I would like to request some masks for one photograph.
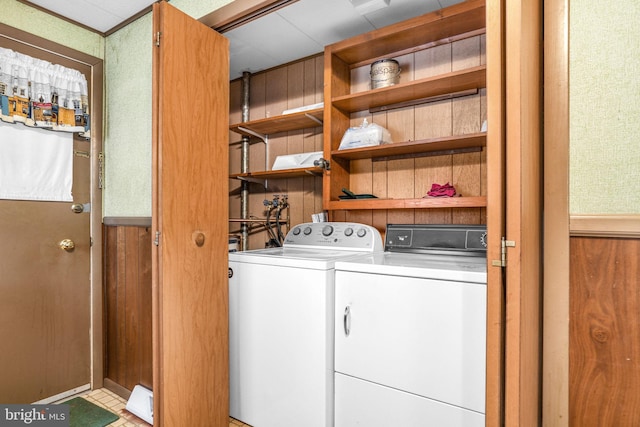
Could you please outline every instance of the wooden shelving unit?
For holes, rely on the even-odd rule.
[[[452,154],[452,152],[463,151],[476,148],[481,149],[486,145],[486,132],[464,135],[427,139],[423,140],[386,144],[378,146],[339,150],[333,150],[331,153],[332,158],[346,159],[351,160],[372,158],[370,159],[377,159],[417,155],[425,154],[429,153],[433,155],[444,154]]]
[[[230,125],[230,130],[244,136],[257,137],[266,142],[268,141],[268,136],[283,132],[312,128],[316,128],[323,125],[323,108],[316,108],[303,111],[297,112],[266,118]],[[230,178],[234,179],[257,180],[291,178],[309,176],[321,176],[324,169],[317,167],[305,167],[288,169],[259,171],[235,174],[231,174]]]
[[[477,197],[460,197],[444,198],[432,197],[413,199],[341,199],[337,201],[331,201],[328,206],[328,210],[365,210],[388,209],[403,209],[466,208],[486,207],[487,202],[485,197],[479,196]]]
[[[487,138],[486,133],[476,133],[344,150],[337,150],[343,135],[350,126],[351,114],[374,109],[379,111],[395,105],[424,102],[433,97],[452,95],[468,91],[478,91],[486,87],[486,66],[479,64],[451,72],[371,90],[352,91],[352,70],[368,65],[382,58],[394,58],[477,36],[486,33],[486,9],[484,0],[470,0],[444,9],[345,40],[326,47],[324,55],[325,72],[324,143],[324,152],[330,165],[323,178],[323,207],[329,210],[427,209],[450,208],[485,208],[488,199],[484,196],[441,198],[408,198],[404,199],[388,198],[345,200],[338,199],[345,187],[357,193],[358,188],[350,188],[351,162],[362,159],[382,160],[463,153],[485,149]]]
[[[354,112],[401,103],[414,100],[459,92],[470,89],[484,88],[486,80],[486,66],[481,66],[449,73],[443,75],[396,85],[353,94],[335,97],[332,101],[333,106],[345,112]]]
[[[290,178],[310,176],[321,176],[323,172],[323,169],[319,167],[306,167],[304,168],[297,168],[266,171],[259,171],[247,173],[231,174],[229,178],[236,179],[259,180],[270,179]]]
[[[323,107],[314,109],[255,120],[231,125],[230,130],[239,134],[247,136],[256,136],[260,135],[264,136],[284,132],[308,128],[315,128],[323,125]]]

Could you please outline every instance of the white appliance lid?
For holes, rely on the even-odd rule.
[[[423,254],[388,252],[363,255],[356,258],[336,262],[335,269],[341,271],[350,271],[364,273],[381,274],[393,276],[421,278],[483,284],[487,282],[487,261],[485,257],[471,256]]]
[[[367,252],[324,249],[305,249],[297,248],[281,247],[279,248],[271,248],[229,253],[229,261],[245,263],[304,268],[313,269],[333,269],[336,261],[341,260],[350,259],[356,257],[364,256]]]

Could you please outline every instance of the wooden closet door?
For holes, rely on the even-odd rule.
[[[506,139],[505,162],[506,239],[509,243],[506,248],[505,293],[505,426],[540,426],[541,349],[542,267],[541,249],[542,241],[542,100],[541,96],[542,80],[542,0],[503,1],[505,22],[505,131]]]
[[[154,32],[153,37],[153,206],[152,210],[153,250],[153,300],[154,426],[224,426],[228,425],[228,193],[228,161],[229,67],[227,39],[163,1],[153,5]]]
[[[487,174],[487,223],[489,235],[488,257],[487,392],[486,426],[540,426],[541,344],[541,302],[542,268],[541,251],[542,219],[542,179],[541,92],[542,0],[487,0],[487,107],[488,111]],[[502,267],[500,238],[506,239],[504,267]]]

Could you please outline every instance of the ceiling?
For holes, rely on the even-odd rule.
[[[458,3],[463,0],[390,0],[389,5],[379,10],[361,15],[349,0],[300,0],[267,15],[224,33],[230,41],[230,79],[239,78],[245,70],[253,73],[322,52],[326,45],[416,16]],[[107,33],[112,29],[151,5],[155,0],[31,0],[25,1],[103,33]]]
[[[107,1],[101,0],[29,0],[23,2],[34,5],[40,8],[71,20],[93,29],[101,33],[105,33],[152,5],[157,0],[111,0]]]
[[[234,79],[241,76],[243,71],[256,72],[322,52],[325,46],[348,38],[463,1],[461,0],[390,0],[390,4],[382,9],[361,16],[349,0],[300,0],[294,3],[224,34],[230,41],[230,78]]]

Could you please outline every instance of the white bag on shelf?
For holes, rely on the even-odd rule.
[[[365,117],[361,126],[348,128],[340,142],[339,150],[379,145],[384,144],[391,143],[391,137],[389,131],[385,128],[376,124],[369,124]]]

